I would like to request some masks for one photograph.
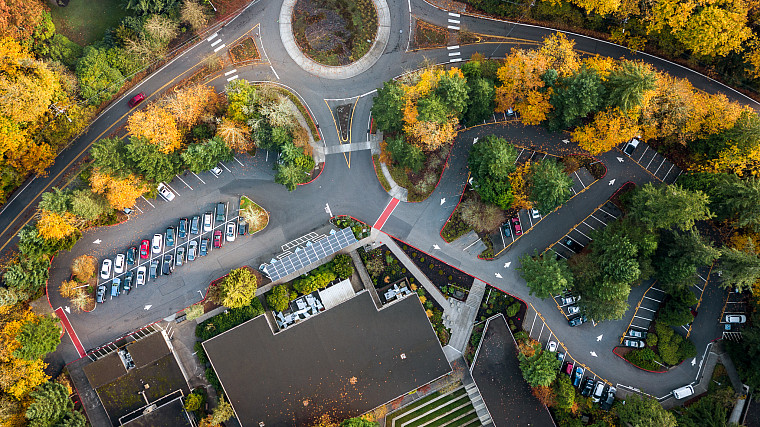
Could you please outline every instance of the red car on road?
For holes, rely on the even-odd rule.
[[[214,232],[213,243],[213,247],[216,248],[221,248],[222,246],[222,231],[220,230],[215,230]]]
[[[522,233],[521,225],[520,221],[518,217],[513,217],[511,220],[515,230],[515,236],[520,236]]]
[[[133,108],[145,99],[145,94],[141,92],[131,98],[128,102],[129,108]]]
[[[143,259],[148,259],[150,250],[150,241],[148,240],[142,240],[140,247],[140,258]]]

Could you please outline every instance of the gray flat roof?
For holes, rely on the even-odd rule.
[[[418,298],[412,296],[377,311],[368,292],[364,292],[350,300],[274,335],[263,315],[203,343],[206,351],[242,426],[257,427],[261,421],[268,425],[309,425],[325,412],[340,420],[359,415],[428,383],[452,370]]]

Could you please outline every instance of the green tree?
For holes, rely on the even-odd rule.
[[[15,305],[19,300],[19,295],[17,290],[13,288],[0,287],[0,307],[11,307]]]
[[[212,169],[220,162],[228,162],[232,160],[233,156],[232,150],[226,145],[220,137],[215,137],[202,144],[196,143],[189,146],[182,152],[181,156],[187,168],[196,173]]]
[[[425,159],[425,155],[419,147],[409,144],[404,140],[403,136],[398,136],[400,137],[386,139],[387,149],[394,161],[401,166],[409,169],[416,173],[421,169],[424,164]]]
[[[179,5],[179,0],[125,0],[124,4],[124,8],[129,11],[133,11],[140,15],[160,14],[164,14],[176,9]]]
[[[87,426],[87,420],[85,416],[79,412],[73,411],[67,413],[58,423],[55,427],[83,427]]]
[[[556,406],[560,409],[569,410],[574,406],[576,390],[572,385],[569,376],[563,375],[559,375],[554,384]]]
[[[533,256],[526,254],[520,258],[521,266],[516,270],[521,273],[521,277],[525,280],[531,294],[543,299],[552,297],[567,289],[572,289],[573,279],[572,273],[564,260],[558,261],[555,256],[539,256],[537,249]]]
[[[492,135],[488,135],[480,140],[471,147],[468,159],[468,164],[471,172],[476,179],[489,178],[506,179],[510,173],[515,170],[515,162],[517,155],[514,146],[502,138]]]
[[[443,98],[437,95],[437,92],[433,92],[422,98],[417,101],[418,119],[419,121],[432,122],[443,124],[447,122],[450,113],[450,109],[446,104]]]
[[[275,176],[275,182],[283,185],[290,191],[294,191],[298,184],[306,182],[308,177],[307,172],[297,165],[293,163],[285,163],[277,165],[277,172]]]
[[[757,369],[757,361],[760,360],[760,315],[756,310],[750,320],[742,331],[742,340],[738,341],[725,341],[724,345],[736,367],[740,375],[743,382],[753,388],[760,387],[760,369]]]
[[[675,230],[662,230],[660,240],[655,256],[657,260],[655,264],[656,276],[665,286],[670,287],[690,286],[696,275],[698,267],[709,265],[720,256],[720,251],[704,240],[695,229],[682,232]]]
[[[43,193],[38,208],[57,213],[62,214],[69,211],[72,196],[71,195],[71,191],[54,187],[50,191]]]
[[[734,248],[722,248],[719,263],[719,268],[722,272],[720,285],[727,288],[736,287],[743,291],[751,289],[753,284],[757,282],[760,277],[760,260],[754,248],[754,245],[750,245],[744,250],[738,250]]]
[[[573,181],[564,171],[563,165],[552,158],[547,158],[539,162],[532,164],[529,177],[530,187],[530,199],[534,207],[544,214],[548,214],[558,207],[566,202],[570,197]]]
[[[553,131],[573,127],[590,113],[598,111],[604,100],[604,88],[600,77],[594,69],[584,66],[573,75],[560,78],[550,98],[550,102],[553,108],[549,115],[548,127]]]
[[[366,420],[359,417],[354,417],[356,418],[351,418],[344,421],[340,423],[340,427],[376,427],[380,425],[376,422]]]
[[[670,291],[669,299],[665,303],[658,314],[657,321],[667,325],[678,326],[689,324],[693,321],[694,317],[691,312],[692,307],[698,303],[698,300],[690,288],[682,287],[676,287]]]
[[[103,138],[93,145],[90,152],[93,161],[92,164],[94,168],[110,175],[125,177],[131,174],[134,168],[134,162],[132,161],[126,148],[126,144],[119,138]]]
[[[159,145],[150,143],[147,139],[143,138],[132,137],[130,143],[127,148],[130,158],[134,163],[138,171],[148,180],[155,183],[166,181],[170,181],[181,170],[181,164],[180,157],[175,153],[167,154],[162,152]]]
[[[756,177],[750,177],[744,180],[737,179],[734,175],[728,175],[732,178],[721,180],[715,189],[715,197],[720,198],[720,204],[717,209],[717,213],[722,217],[729,219],[735,227],[752,227],[756,232],[760,230],[760,180]]]
[[[504,210],[510,209],[515,198],[512,192],[511,182],[507,179],[486,178],[478,180],[476,190],[482,201]]]
[[[332,269],[335,274],[342,279],[346,279],[350,278],[354,271],[351,257],[347,254],[337,254],[333,260],[333,267]]]
[[[6,270],[3,276],[6,285],[16,291],[19,298],[25,300],[36,296],[48,280],[48,269],[50,265],[50,260],[45,256],[40,256],[31,258],[22,257],[21,259],[6,266]]]
[[[728,415],[727,408],[723,406],[719,400],[709,395],[702,398],[695,403],[682,410],[682,415],[677,417],[679,427],[724,427],[728,426]]]
[[[644,94],[649,91],[655,89],[655,73],[647,66],[642,63],[638,63],[629,61],[623,61],[620,66],[612,70],[608,76],[604,84],[607,89],[607,105],[618,108],[623,112],[627,112],[642,105]]]
[[[652,397],[633,393],[626,396],[626,404],[618,407],[617,411],[620,421],[624,426],[626,422],[629,426],[637,427],[653,426],[664,427],[678,427],[674,415],[663,408],[657,400]]]
[[[519,364],[524,379],[531,387],[548,386],[552,383],[557,376],[560,365],[555,353],[541,350],[537,350],[533,356],[528,357],[522,352],[518,354]]]
[[[385,133],[396,133],[402,131],[403,121],[403,111],[405,103],[403,88],[395,81],[383,82],[383,87],[377,90],[377,96],[373,99],[372,114],[378,130]]]
[[[708,208],[709,200],[707,195],[700,191],[693,191],[687,190],[676,184],[672,185],[661,184],[657,186],[647,183],[632,194],[628,207],[630,216],[646,225],[650,230],[664,229],[675,227],[685,231],[691,229],[696,221],[710,219],[713,215]]]
[[[442,73],[438,81],[435,91],[436,95],[441,99],[448,109],[448,115],[451,116],[461,117],[467,106],[468,102],[468,90],[467,81],[459,75],[455,75]]]
[[[26,417],[29,421],[29,425],[33,427],[44,427],[56,425],[60,421],[73,409],[73,403],[69,397],[69,393],[66,387],[59,383],[51,382],[47,382],[39,386],[30,395],[33,400],[26,412]]]
[[[203,401],[203,397],[199,394],[195,393],[191,393],[186,397],[184,406],[185,410],[190,411],[196,411],[200,408]]]
[[[79,217],[89,221],[93,221],[105,213],[107,208],[104,200],[89,189],[80,189],[72,191],[71,204],[71,213]]]
[[[493,83],[483,78],[468,80],[468,100],[469,100],[465,114],[465,119],[468,125],[472,125],[480,123],[485,120],[492,117],[495,107],[495,89]]]
[[[257,289],[257,280],[253,273],[247,268],[239,268],[232,271],[227,275],[219,286],[221,286],[221,303],[225,306],[231,308],[240,308],[249,305],[254,297]]]
[[[48,353],[54,352],[60,343],[61,329],[58,318],[54,318],[49,316],[38,316],[35,320],[24,322],[16,339],[22,346],[13,352],[14,357],[31,361],[42,358]]]
[[[212,425],[219,425],[227,421],[235,415],[232,406],[223,398],[221,398],[217,406],[209,417],[209,423]]]
[[[275,311],[282,311],[288,308],[288,305],[290,301],[290,294],[288,286],[283,284],[284,285],[278,285],[273,287],[271,291],[267,294],[266,299],[268,305]]]
[[[84,47],[83,55],[77,63],[76,69],[76,73],[81,90],[81,96],[92,105],[97,105],[108,99],[119,91],[125,79],[121,72],[117,69],[112,67],[108,60],[105,49],[101,49],[91,46]]]

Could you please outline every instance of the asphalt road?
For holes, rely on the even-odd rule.
[[[324,208],[328,202],[334,214],[349,214],[372,225],[390,200],[376,179],[368,150],[327,156],[325,171],[316,181],[289,193],[280,185],[273,183],[272,157],[261,151],[255,158],[239,156],[218,179],[208,173],[197,176],[188,174],[169,183],[180,194],[174,202],[141,201],[137,204],[144,211],[124,224],[88,231],[74,249],[57,257],[51,269],[51,304],[55,307],[66,305],[54,289],[67,275],[71,259],[86,252],[102,260],[176,224],[177,219],[210,210],[218,199],[233,202],[243,193],[254,199],[272,214],[269,227],[257,235],[239,239],[195,262],[132,292],[101,305],[92,313],[72,313],[69,317],[86,349],[96,347],[139,327],[165,317],[199,300],[199,292],[212,280],[241,264],[259,265],[280,251],[279,246],[324,224],[328,218]],[[539,300],[528,295],[527,288],[514,269],[520,255],[545,248],[560,238],[602,203],[627,180],[642,185],[654,178],[633,161],[618,162],[619,152],[613,151],[600,157],[608,168],[608,175],[550,215],[495,262],[480,261],[443,242],[438,233],[460,195],[467,176],[466,163],[467,150],[474,136],[496,133],[519,142],[530,142],[558,152],[574,149],[562,144],[563,134],[546,134],[542,129],[498,124],[478,127],[461,133],[441,182],[431,197],[425,202],[400,204],[382,229],[503,290],[523,298],[536,308],[574,357],[611,382],[638,387],[658,396],[693,380],[699,365],[685,364],[666,374],[647,374],[619,360],[611,351],[630,320],[630,312],[620,321],[570,328],[552,300]],[[205,39],[149,77],[106,110],[85,133],[60,154],[46,176],[32,180],[6,204],[0,216],[0,250],[6,249],[19,229],[29,220],[42,193],[55,185],[62,185],[71,166],[85,155],[92,143],[121,127],[129,113],[125,100],[135,92],[145,92],[149,102],[190,73],[219,46],[219,38],[227,48],[244,35],[254,36],[267,62],[236,68],[236,76],[253,81],[272,81],[294,89],[308,105],[328,146],[340,143],[326,99],[341,99],[348,103],[356,102],[351,129],[353,143],[366,140],[372,93],[381,83],[416,67],[426,58],[439,63],[449,62],[448,49],[407,52],[409,17],[407,2],[390,0],[391,34],[386,50],[371,69],[346,81],[318,78],[302,70],[286,53],[279,37],[280,2],[255,2],[209,41]],[[722,92],[731,99],[756,107],[758,103],[700,74],[652,56],[632,53],[627,48],[573,34],[577,48],[586,53],[643,60],[676,76],[688,78],[697,88],[713,93]],[[462,16],[462,25],[479,33],[512,37],[508,42],[460,47],[462,57],[466,58],[476,51],[500,58],[514,47],[531,47],[554,30]],[[421,0],[410,3],[412,14],[445,27],[449,15]],[[713,332],[709,324],[691,331],[700,356]],[[67,361],[79,357],[67,339],[60,348]],[[227,80],[226,69],[212,82],[220,91]],[[636,287],[630,300],[634,306],[644,291]],[[722,291],[710,292],[709,312]]]

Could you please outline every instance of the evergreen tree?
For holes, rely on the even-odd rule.
[[[33,400],[26,412],[26,417],[29,421],[30,427],[46,427],[55,425],[64,418],[73,407],[73,403],[69,398],[69,393],[67,389],[64,385],[53,382],[46,382],[40,386],[30,394]]]

